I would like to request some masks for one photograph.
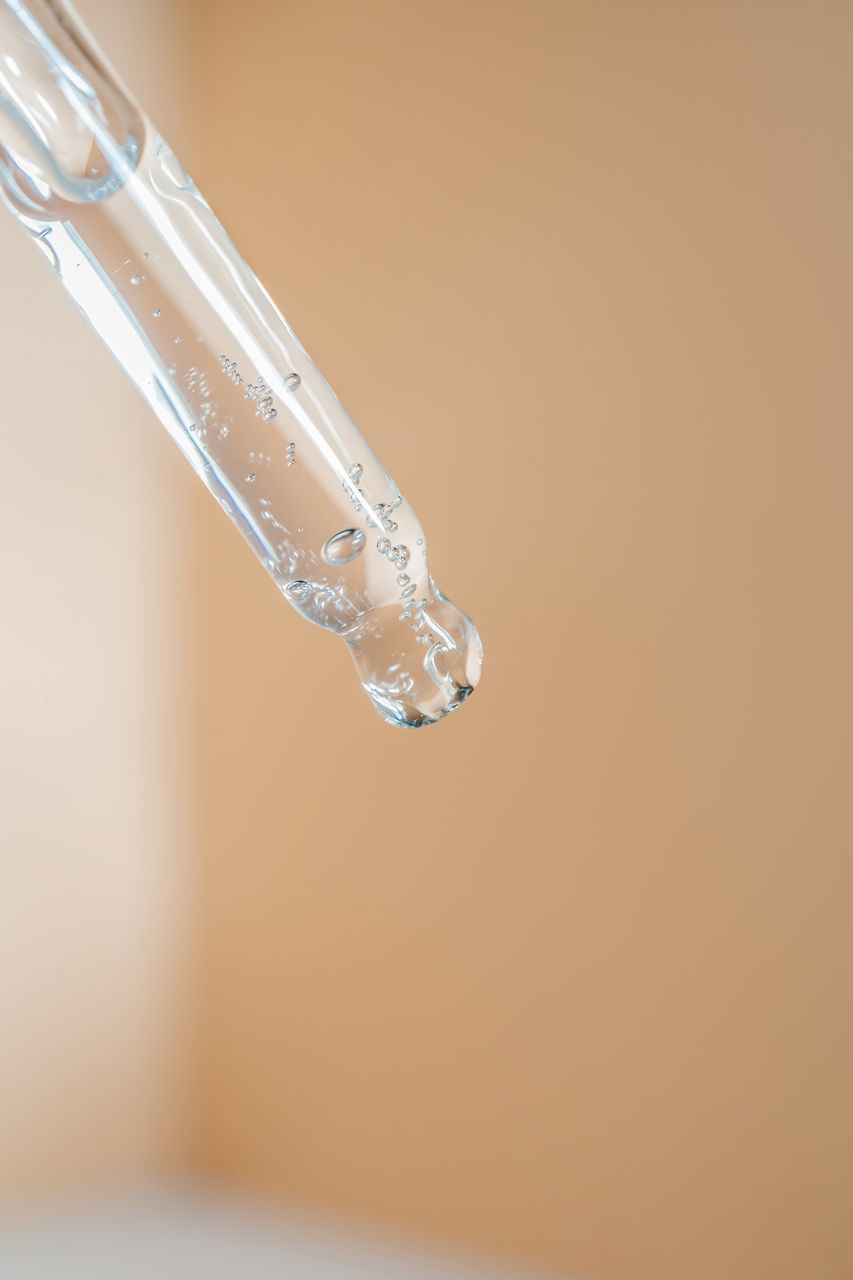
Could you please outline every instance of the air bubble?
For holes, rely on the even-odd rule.
[[[290,392],[295,392],[301,384],[301,376],[294,372],[285,377],[284,382],[285,388]]]
[[[361,530],[353,529],[346,529],[336,534],[328,540],[323,549],[322,554],[327,563],[334,564],[345,564],[354,560],[361,552],[365,544],[365,535]]]
[[[247,483],[251,483],[255,481],[255,473],[248,473],[245,478]]]
[[[161,315],[161,309],[157,309],[152,312],[154,313],[153,314],[154,318],[159,318]]]
[[[179,336],[175,337],[174,342],[176,345],[181,343],[181,339]]]
[[[313,588],[311,584],[303,580],[297,580],[286,584],[285,592],[293,601],[303,602],[309,598],[312,594]]]
[[[399,505],[401,501],[398,495],[394,502],[387,504],[379,503],[375,504],[374,508],[384,529],[388,532],[395,532],[398,527],[397,523],[391,519],[391,514]]]
[[[134,274],[130,279],[131,285],[139,285],[142,280],[142,276],[139,274]]]
[[[385,537],[380,537],[376,543],[377,550],[384,554],[391,548],[392,544],[389,538]]]

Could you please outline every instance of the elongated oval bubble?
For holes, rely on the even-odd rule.
[[[339,565],[350,563],[362,552],[366,541],[364,532],[359,529],[346,529],[334,535],[328,540],[323,549],[323,558],[328,564]]]

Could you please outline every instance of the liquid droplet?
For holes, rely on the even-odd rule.
[[[346,529],[336,534],[328,540],[323,549],[322,554],[327,563],[334,564],[346,564],[355,559],[361,552],[365,544],[365,535],[361,530],[353,529]]]
[[[301,376],[294,372],[288,375],[284,380],[284,385],[289,392],[295,392],[301,384]]]
[[[303,580],[297,580],[286,584],[285,593],[292,599],[299,602],[303,602],[309,598],[313,592],[313,588],[311,584]]]

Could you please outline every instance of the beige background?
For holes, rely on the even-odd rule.
[[[185,655],[193,683],[181,783],[195,785],[197,827],[176,846],[197,850],[196,937],[191,1105],[157,1110],[162,1170],[187,1152],[204,1175],[503,1256],[610,1280],[783,1280],[853,1276],[850,789],[851,643],[850,225],[851,11],[844,4],[410,3],[199,3],[187,9],[186,164],[424,520],[437,581],[479,624],[487,651],[483,684],[469,704],[442,726],[408,735],[381,724],[359,688],[343,645],[298,622],[205,494],[181,487],[177,455],[152,453],[157,484],[173,485],[193,539]],[[172,1098],[183,1059],[162,1027],[146,1085]],[[150,656],[176,617],[153,614],[154,581],[137,643]],[[164,744],[181,735],[182,707],[145,703]],[[149,918],[163,921],[183,898],[173,885]],[[122,1108],[89,1100],[93,1132]],[[159,102],[138,58],[126,78]],[[99,920],[127,890],[123,874],[103,900]],[[114,954],[139,955],[124,930]]]
[[[200,174],[220,214],[427,525],[436,579],[479,623],[487,652],[482,688],[450,722],[414,735],[392,731],[370,713],[342,645],[297,623],[209,503],[198,513],[205,904],[201,1151],[209,1169],[383,1220],[612,1280],[853,1276],[850,861],[851,447],[851,9],[840,4],[390,3],[244,4],[214,0],[199,35]]]

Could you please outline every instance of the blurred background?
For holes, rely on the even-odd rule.
[[[262,1205],[271,1222],[327,1221],[410,1244],[389,1275],[456,1275],[452,1264],[600,1280],[782,1280],[853,1277],[853,1033],[851,901],[851,413],[853,10],[839,2],[541,0],[446,3],[226,0],[80,0],[81,15],[175,149],[425,523],[437,582],[477,621],[487,651],[483,682],[468,706],[437,728],[405,735],[383,724],[364,698],[343,645],[297,620],[12,222],[0,218],[3,632],[0,641],[0,1192],[8,1276],[70,1275],[67,1249],[92,1226],[114,1275],[182,1274],[169,1248],[204,1248],[230,1275],[355,1276],[360,1255],[313,1242],[265,1272],[244,1217]],[[127,1249],[134,1232],[157,1252],[148,1270]],[[236,1212],[242,1246],[216,1235]]]

